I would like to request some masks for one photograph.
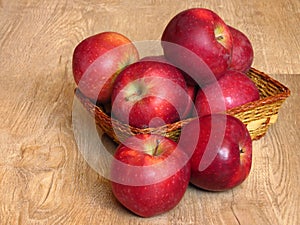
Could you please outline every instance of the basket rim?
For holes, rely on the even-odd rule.
[[[80,91],[77,86],[74,91],[76,96],[78,97],[80,101],[85,107],[88,111],[93,112],[94,116],[98,114],[107,121],[110,125],[117,125],[121,129],[129,131],[133,134],[136,133],[150,133],[154,131],[161,130],[166,132],[175,128],[181,128],[185,124],[198,117],[190,117],[183,120],[177,121],[171,124],[166,124],[160,127],[151,128],[140,128],[134,127],[128,124],[126,124],[112,117],[104,112],[103,108],[87,97]],[[254,108],[259,105],[270,104],[279,101],[284,101],[291,93],[290,89],[275,79],[263,72],[251,67],[249,71],[258,75],[269,82],[271,82],[281,91],[274,96],[268,96],[252,102],[247,103],[237,107],[230,109],[225,112],[227,114],[235,114],[247,111]]]

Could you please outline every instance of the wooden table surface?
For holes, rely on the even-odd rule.
[[[299,133],[300,109],[299,97],[300,87],[300,43],[299,39],[300,7],[300,0],[241,0],[209,1],[153,0],[149,1],[93,0],[86,1],[76,0],[19,0],[0,0],[0,119],[0,224],[241,224],[300,224],[300,168]],[[152,218],[144,219],[136,216],[124,209],[113,197],[109,182],[92,169],[78,150],[72,127],[73,90],[75,86],[73,79],[71,66],[74,47],[83,39],[96,33],[110,30],[122,33],[134,41],[147,40],[158,40],[167,22],[177,13],[184,9],[193,7],[205,7],[214,10],[229,24],[238,28],[247,34],[253,45],[255,53],[253,67],[263,71],[287,86],[292,94],[284,103],[279,113],[278,121],[271,126],[266,136],[253,143],[253,168],[247,180],[240,186],[227,192],[217,193],[204,192],[190,186],[180,204],[174,209],[164,214]]]

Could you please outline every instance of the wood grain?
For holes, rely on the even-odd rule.
[[[299,0],[253,1],[232,0],[228,1],[189,1],[153,0],[149,1],[93,0],[86,1],[76,0],[47,1],[25,0],[18,1],[2,0],[0,4],[0,119],[0,224],[277,224],[296,224],[300,222],[299,210],[300,204],[299,185],[300,155],[298,150],[300,111],[299,99],[300,85],[300,44],[298,34],[298,25],[300,21],[300,4]],[[212,193],[202,191],[190,186],[182,201],[174,210],[156,217],[147,219],[140,218],[127,211],[116,201],[111,192],[109,181],[96,173],[84,159],[77,146],[72,126],[73,91],[75,86],[72,75],[71,63],[73,48],[84,38],[102,31],[113,30],[124,34],[134,41],[159,39],[168,20],[180,11],[192,7],[207,7],[217,12],[228,23],[242,30],[249,36],[255,50],[254,67],[271,75],[289,87],[292,93],[280,111],[278,120],[270,129],[265,137],[254,143],[254,159],[251,174],[241,186],[223,193]]]

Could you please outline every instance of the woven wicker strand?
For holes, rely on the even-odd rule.
[[[241,120],[247,127],[251,136],[252,140],[257,140],[265,135],[270,125],[276,122],[278,112],[282,104],[290,94],[290,90],[279,82],[272,78],[268,75],[252,67],[247,74],[254,82],[258,88],[260,93],[260,99],[229,110],[226,113],[234,116]],[[75,93],[77,97],[86,109],[95,119],[96,125],[102,129],[104,133],[111,137],[115,142],[120,143],[130,136],[139,133],[153,133],[163,135],[177,141],[180,135],[181,127],[193,120],[195,118],[190,118],[156,128],[148,128],[142,129],[133,127],[115,120],[105,113],[101,107],[96,105],[81,93],[77,87]]]

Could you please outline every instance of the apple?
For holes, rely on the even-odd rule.
[[[188,186],[190,177],[190,168],[189,159],[183,151],[178,147],[177,143],[170,139],[159,135],[149,134],[138,134],[129,138],[119,145],[114,155],[115,160],[112,162],[111,173],[111,181],[113,194],[121,204],[134,213],[142,217],[149,217],[163,213],[168,211],[175,207],[181,200]]]
[[[241,31],[237,29],[230,26],[228,26],[232,35],[233,46],[232,51],[232,55],[231,62],[229,67],[230,69],[240,71],[245,73],[249,71],[253,62],[254,54],[253,48],[251,43],[247,36]]]
[[[254,82],[245,74],[241,72],[229,70],[216,82],[208,85],[202,89],[198,91],[195,101],[195,108],[199,117],[209,114],[224,112],[225,111],[259,99],[260,98],[259,91]],[[219,92],[222,94],[215,94]]]
[[[232,51],[232,39],[230,31],[228,27],[222,19],[214,12],[208,9],[202,8],[191,8],[183,11],[174,16],[170,21],[165,28],[161,38],[163,50],[165,57],[175,65],[190,75],[198,84],[203,85],[210,83],[221,77],[228,68],[230,63]]]
[[[126,124],[139,128],[156,127],[175,122],[181,119],[186,108],[186,103],[188,102],[187,85],[181,72],[173,66],[162,62],[154,61],[139,61],[128,66],[121,72],[115,81],[112,96],[112,117]]]
[[[110,102],[113,83],[115,79],[123,68],[139,59],[138,51],[132,42],[126,37],[120,33],[108,31],[96,34],[85,39],[78,44],[74,50],[73,54],[72,65],[74,79],[80,91],[87,97],[100,103],[105,103]]]
[[[248,176],[251,170],[252,158],[252,141],[248,131],[243,123],[235,117],[223,114],[212,114],[193,120],[184,127],[185,133],[190,134],[200,125],[200,129],[197,143],[190,160],[191,166],[191,177],[190,182],[197,187],[205,190],[214,191],[224,191],[235,187],[242,183]],[[196,137],[192,135],[183,135],[180,140],[180,145],[185,147],[185,149],[189,149],[189,144]]]

